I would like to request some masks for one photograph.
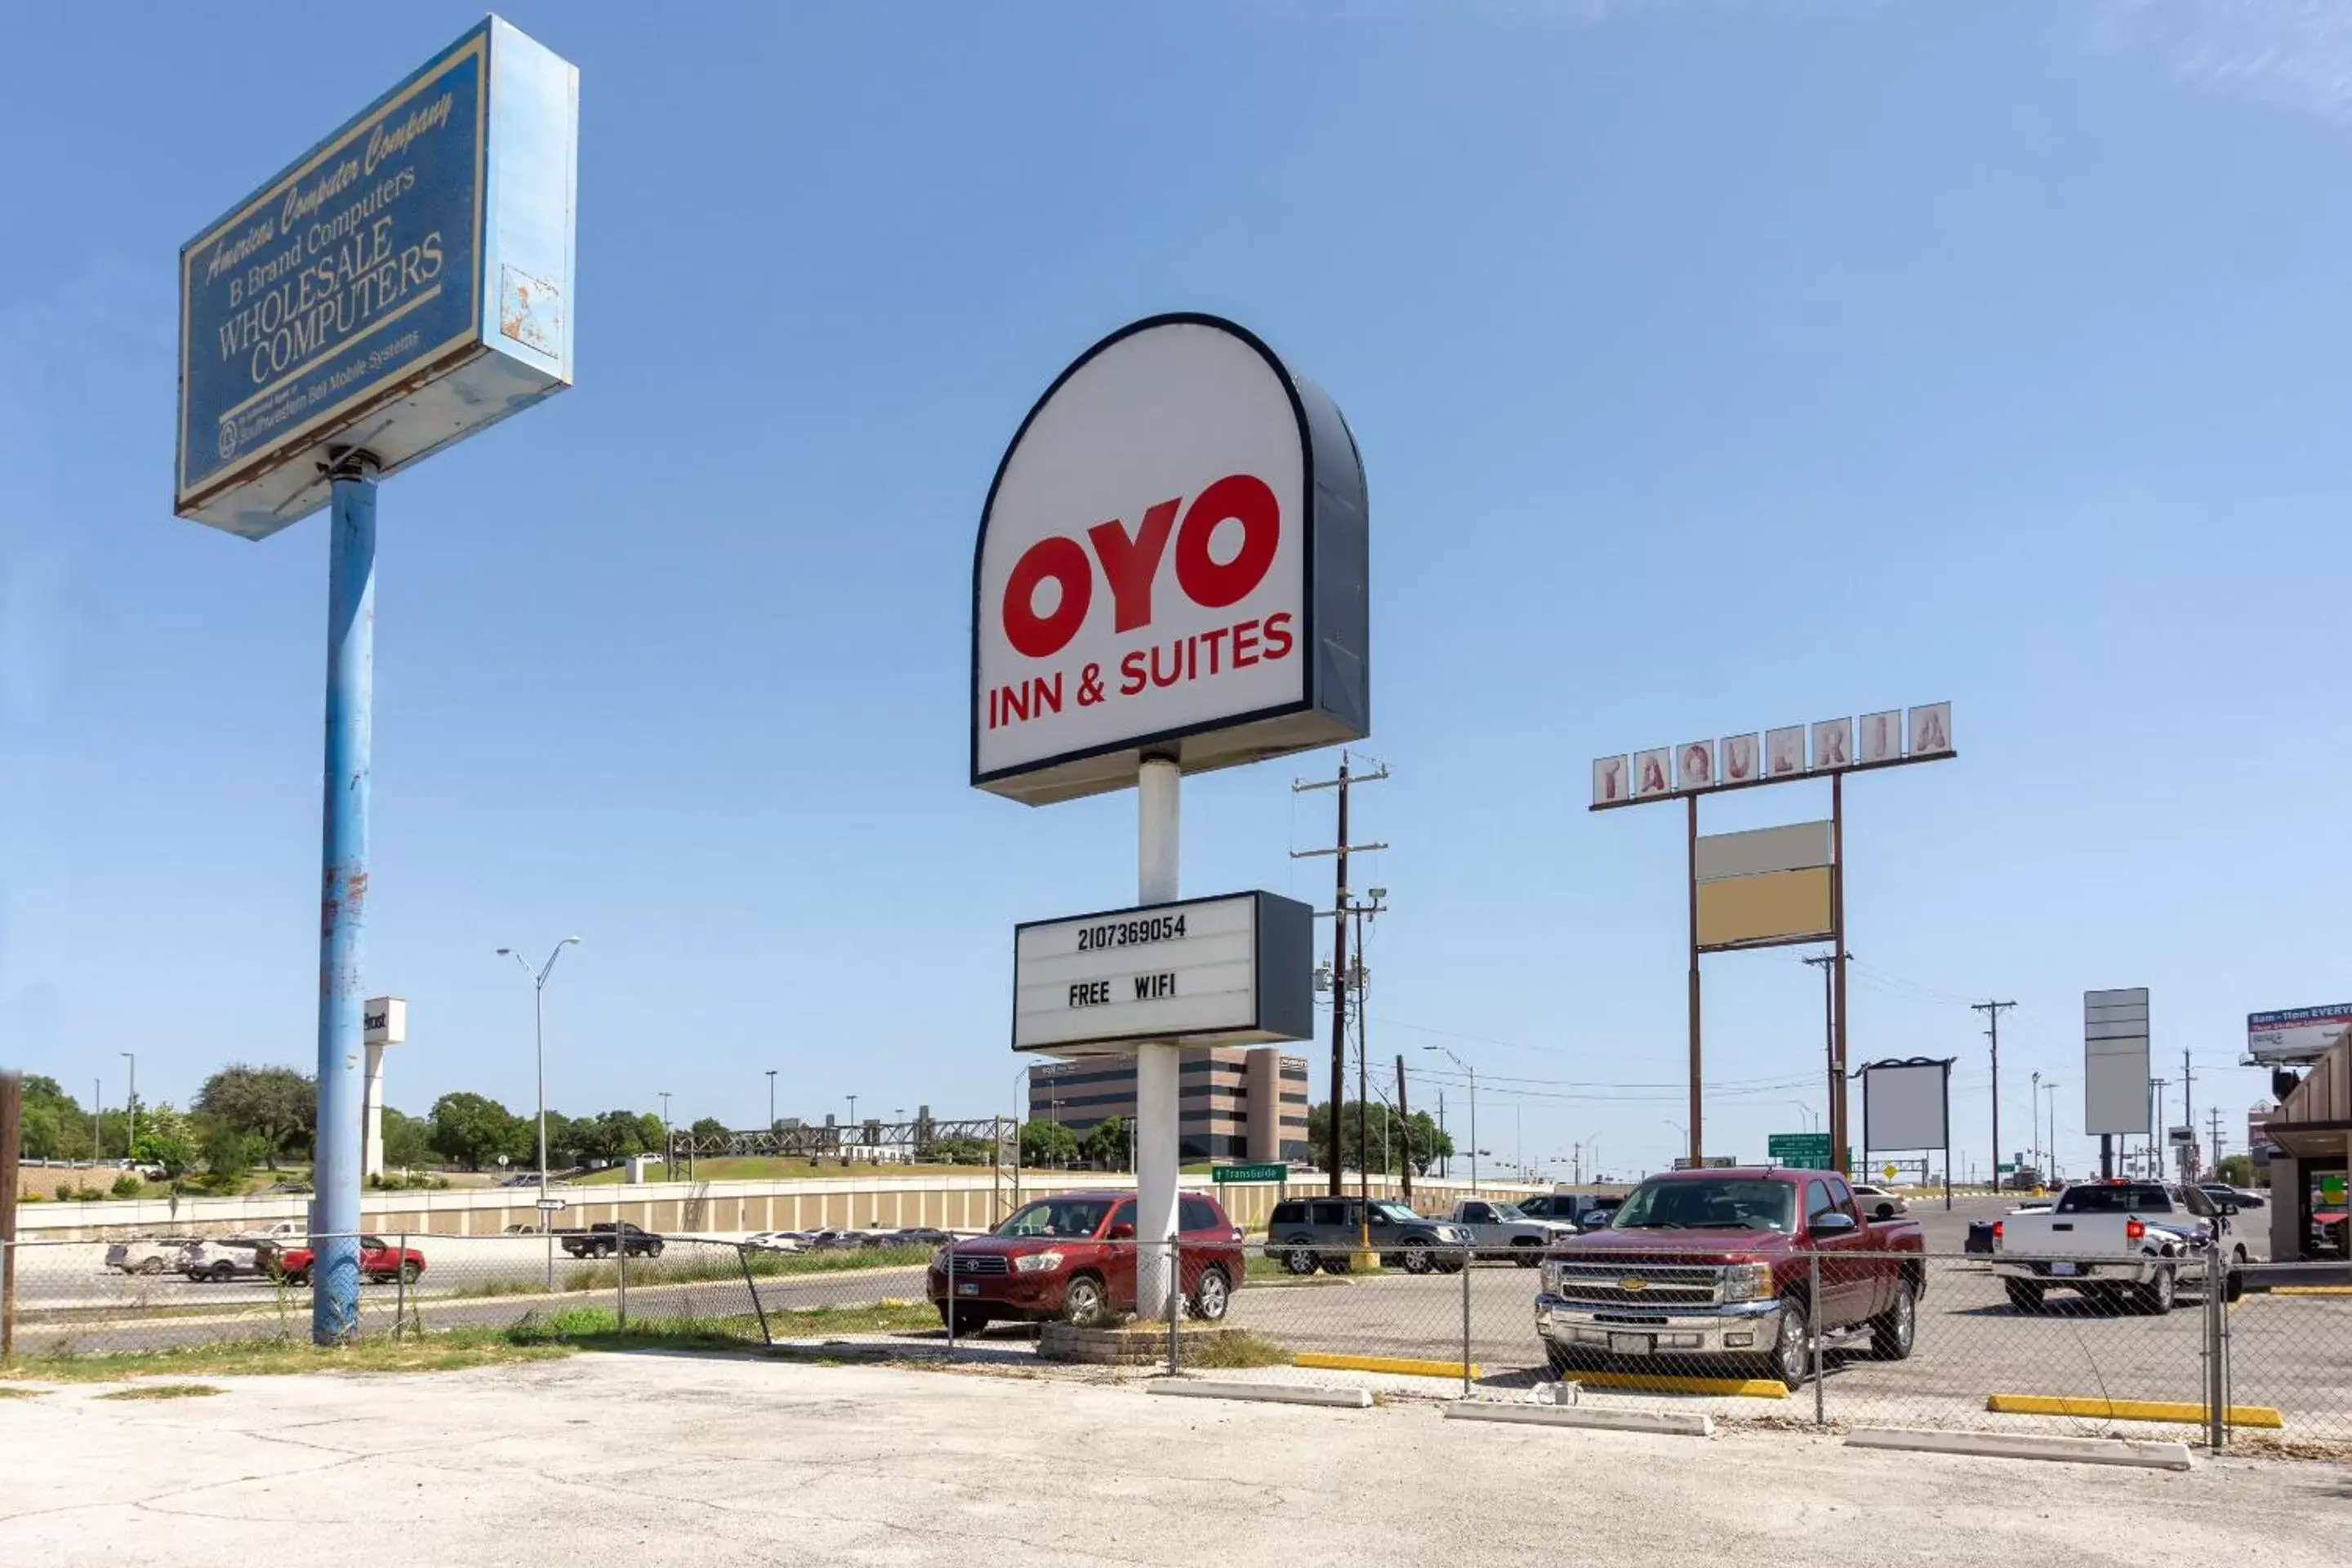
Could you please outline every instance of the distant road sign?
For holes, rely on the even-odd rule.
[[[1287,1164],[1278,1163],[1233,1164],[1213,1166],[1211,1173],[1213,1182],[1217,1184],[1282,1182],[1287,1179],[1289,1173]]]
[[[1832,1144],[1829,1133],[1798,1133],[1772,1134],[1768,1137],[1768,1154],[1773,1163],[1792,1168],[1810,1169],[1828,1169],[1832,1167]]]
[[[1892,1181],[1895,1180],[1899,1174],[1899,1166],[1890,1163],[1883,1166],[1881,1173],[1885,1180]]]
[[[567,1200],[551,1197],[537,1200],[536,1206],[541,1212],[552,1213],[562,1210],[569,1205]]]

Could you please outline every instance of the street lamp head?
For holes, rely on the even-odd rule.
[[[582,939],[579,935],[571,935],[562,939],[559,945],[563,946],[581,944]]]
[[[1369,889],[1370,896],[1375,903],[1384,901],[1389,890],[1383,887],[1375,887]]]
[[[516,951],[509,947],[501,946],[496,950],[496,954],[499,956],[512,956]]]

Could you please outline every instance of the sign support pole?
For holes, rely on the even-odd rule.
[[[1169,1241],[1177,1234],[1177,1184],[1179,1160],[1179,1047],[1171,1044],[1145,1044],[1136,1051],[1137,1298],[1139,1315],[1150,1317],[1166,1310],[1172,1299]],[[1146,757],[1139,773],[1139,902],[1145,905],[1172,901],[1179,897],[1180,768],[1171,757]]]
[[[1687,800],[1687,854],[1686,879],[1689,906],[1688,1037],[1688,1079],[1689,1157],[1694,1170],[1703,1166],[1701,1037],[1701,987],[1696,858],[1698,836],[1698,797],[1692,795]]]
[[[1842,789],[1843,774],[1832,774],[1832,931],[1834,1003],[1832,1012],[1833,1040],[1832,1067],[1832,1168],[1851,1180],[1850,1122],[1847,1077],[1848,1044],[1846,1008],[1847,952],[1844,912]]]
[[[373,595],[378,464],[370,453],[338,448],[331,454],[330,607],[322,809],[322,886],[317,1051],[318,1109],[313,1205],[312,1337],[320,1346],[345,1343],[356,1334],[359,1289],[361,1064],[363,1035],[362,975],[372,740]]]

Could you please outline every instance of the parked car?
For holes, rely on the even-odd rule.
[[[2200,1184],[2200,1189],[2219,1207],[2244,1210],[2263,1208],[2266,1201],[2263,1194],[2247,1189],[2235,1187],[2221,1183]]]
[[[889,1233],[888,1245],[894,1247],[935,1247],[947,1245],[955,1238],[944,1230],[929,1227],[907,1227]]]
[[[268,1276],[276,1249],[267,1241],[232,1238],[199,1242],[182,1256],[181,1271],[192,1281],[224,1283],[241,1278],[259,1278]]]
[[[1468,1229],[1447,1221],[1426,1218],[1399,1201],[1372,1200],[1368,1215],[1360,1198],[1288,1199],[1276,1205],[1269,1220],[1266,1248],[1291,1274],[1312,1274],[1318,1267],[1330,1273],[1344,1273],[1367,1234],[1384,1266],[1401,1263],[1409,1273],[1455,1272],[1465,1266],[1473,1237]]]
[[[759,1250],[786,1253],[797,1253],[806,1249],[807,1238],[800,1233],[789,1231],[764,1231],[747,1237],[743,1244],[746,1247]]]
[[[572,1257],[586,1258],[613,1257],[616,1251],[651,1258],[661,1257],[664,1239],[628,1222],[596,1222],[584,1229],[556,1233],[562,1249]]]
[[[1570,1225],[1579,1231],[1602,1227],[1623,1200],[1619,1196],[1557,1192],[1522,1200],[1517,1205],[1520,1212],[1529,1217]]]
[[[308,1237],[308,1226],[306,1221],[289,1219],[274,1222],[238,1232],[234,1239],[268,1242],[274,1245],[285,1245],[293,1239]]]
[[[2218,1267],[2228,1299],[2236,1300],[2243,1285],[2234,1268],[2247,1260],[2242,1245],[2222,1256],[2226,1215],[2200,1189],[2142,1181],[2117,1180],[2071,1185],[2045,1213],[2011,1213],[1994,1226],[1994,1272],[2002,1279],[2011,1305],[2022,1313],[2041,1310],[2048,1289],[2071,1289],[2109,1310],[2131,1310],[2160,1316],[2173,1310],[2178,1287],[2187,1283],[2202,1292]]]
[[[1099,1323],[1136,1307],[1135,1201],[1129,1193],[1060,1193],[1025,1205],[989,1235],[952,1241],[933,1257],[927,1276],[928,1294],[952,1333],[977,1333],[992,1321],[1060,1319],[1081,1324]],[[1222,1320],[1244,1276],[1244,1237],[1214,1198],[1187,1194],[1179,1197],[1180,1289],[1192,1316],[1212,1321]]]
[[[377,1237],[360,1237],[360,1271],[368,1281],[381,1284],[398,1279],[414,1283],[426,1268],[424,1254],[412,1247],[395,1247]],[[300,1287],[310,1283],[315,1258],[314,1247],[308,1245],[267,1252],[262,1269],[290,1286]]]
[[[198,1243],[197,1237],[170,1237],[138,1238],[110,1244],[105,1256],[105,1267],[130,1275],[154,1276],[180,1270],[186,1250]]]
[[[1629,1196],[1607,1231],[1569,1238],[1552,1248],[1535,1305],[1536,1327],[1555,1373],[1623,1357],[1647,1364],[1759,1358],[1792,1389],[1807,1376],[1812,1342],[1865,1341],[1879,1359],[1905,1360],[1914,1349],[1918,1303],[1926,1289],[1923,1236],[1916,1221],[1864,1221],[1845,1182],[1834,1173],[1773,1167],[1680,1171],[1650,1177]],[[1821,1300],[1811,1299],[1816,1252],[1820,1254]]]
[[[1885,1220],[1909,1215],[1907,1200],[1898,1194],[1873,1184],[1854,1183],[1849,1185],[1858,1210],[1868,1219]]]
[[[1568,1223],[1530,1216],[1512,1203],[1466,1198],[1456,1203],[1447,1217],[1452,1226],[1469,1234],[1476,1258],[1510,1260],[1527,1268],[1540,1265],[1546,1250],[1556,1241],[1577,1233],[1578,1227]]]

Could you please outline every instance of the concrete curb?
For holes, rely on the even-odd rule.
[[[1844,1441],[1851,1447],[1905,1451],[2081,1463],[2184,1471],[2192,1468],[2188,1448],[2183,1442],[1975,1433],[1916,1431],[1864,1428],[1852,1431]]]
[[[1713,1433],[1712,1416],[1703,1413],[1630,1411],[1594,1407],[1493,1404],[1467,1401],[1447,1405],[1442,1412],[1444,1418],[1622,1431],[1677,1436],[1707,1436]]]
[[[1370,1392],[1364,1389],[1288,1384],[1186,1380],[1161,1380],[1146,1384],[1146,1392],[1154,1394],[1309,1405],[1336,1408],[1370,1409],[1375,1404]]]
[[[1483,1373],[1478,1363],[1471,1363],[1466,1369],[1462,1362],[1317,1352],[1297,1352],[1292,1364],[1307,1369],[1349,1371],[1396,1375],[1443,1378],[1457,1381],[1478,1378]]]
[[[2208,1422],[2209,1408],[2200,1403],[1995,1394],[1988,1396],[1986,1409],[1993,1413],[2140,1421],[2200,1426]],[[2224,1421],[2230,1426],[2252,1428],[2281,1429],[2284,1426],[2282,1411],[2271,1406],[2231,1405],[2224,1408]]]

